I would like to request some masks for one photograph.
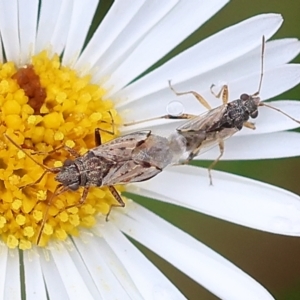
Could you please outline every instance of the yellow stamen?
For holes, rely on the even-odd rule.
[[[11,61],[0,65],[0,160],[1,164],[0,175],[0,238],[11,248],[30,249],[36,242],[49,202],[58,184],[55,178],[55,174],[46,174],[40,182],[34,184],[40,177],[44,170],[6,139],[4,133],[8,136],[40,163],[50,167],[61,167],[66,158],[75,159],[61,146],[65,145],[81,154],[94,147],[94,131],[96,127],[108,131],[112,130],[111,114],[117,125],[121,121],[110,100],[101,100],[106,91],[96,84],[91,84],[89,75],[79,79],[75,71],[60,65],[59,57],[55,56],[50,59],[45,51],[32,58],[31,65],[18,69]],[[95,224],[95,215],[99,213],[105,216],[111,204],[115,204],[116,200],[112,196],[107,188],[97,188],[91,188],[84,205],[77,207],[68,207],[77,204],[81,197],[82,189],[78,191],[68,191],[54,198],[49,208],[48,215],[39,246],[45,246],[51,237],[64,241],[68,235],[78,235],[80,226],[91,227]],[[114,139],[113,135],[106,133],[101,133],[102,142]]]

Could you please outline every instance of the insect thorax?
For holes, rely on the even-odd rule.
[[[218,126],[220,130],[223,128],[233,128],[242,129],[244,122],[248,121],[250,117],[255,118],[257,115],[257,105],[255,99],[254,99],[250,96],[249,95],[247,100],[238,99],[227,104],[227,108],[225,112],[220,121],[215,124],[212,129],[212,131],[218,130]]]

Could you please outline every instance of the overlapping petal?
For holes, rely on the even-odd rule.
[[[300,197],[290,192],[264,183],[218,171],[212,171],[213,182],[213,186],[209,186],[208,173],[206,169],[182,165],[184,166],[174,166],[166,170],[158,176],[147,182],[142,182],[128,187],[129,191],[148,197],[188,208],[219,218],[235,223],[260,230],[274,233],[295,236],[300,236]],[[184,192],[185,198],[181,197]]]

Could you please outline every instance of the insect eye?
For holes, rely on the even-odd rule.
[[[251,118],[256,118],[258,115],[258,110],[255,111],[250,114]]]
[[[70,190],[74,191],[78,190],[79,186],[78,183],[75,183],[68,185],[68,187]]]
[[[251,98],[250,97],[248,94],[242,94],[240,97],[241,100],[245,101]]]
[[[73,161],[69,159],[67,159],[66,161],[65,159],[63,166],[66,167],[71,166],[73,163]]]

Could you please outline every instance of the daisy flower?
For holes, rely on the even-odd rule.
[[[94,146],[93,135],[96,126],[110,132],[112,119],[119,126],[117,134],[146,129],[165,135],[169,134],[181,123],[162,120],[122,128],[124,123],[165,114],[170,102],[176,99],[168,86],[169,78],[177,90],[196,90],[215,106],[219,104],[209,92],[210,84],[226,80],[230,88],[230,98],[235,99],[240,93],[257,91],[262,35],[269,39],[282,24],[282,16],[274,14],[259,15],[223,30],[188,49],[145,76],[140,76],[205,22],[226,4],[226,0],[202,1],[198,0],[142,1],[115,1],[86,45],[85,41],[98,4],[96,0],[76,1],[21,1],[0,1],[0,28],[2,44],[0,78],[1,124],[0,128],[1,196],[0,235],[2,240],[0,262],[1,267],[0,294],[3,299],[21,299],[25,294],[27,299],[183,299],[184,295],[131,243],[129,237],[146,246],[194,280],[222,299],[273,299],[260,284],[217,253],[140,205],[127,198],[125,209],[113,209],[108,223],[104,217],[115,200],[107,188],[93,188],[82,207],[64,208],[79,202],[81,192],[70,191],[57,196],[50,207],[40,244],[36,246],[36,240],[47,206],[47,201],[55,191],[57,184],[52,174],[46,174],[41,181],[33,185],[44,171],[23,153],[31,153],[38,162],[53,167],[59,167],[68,157],[68,153],[59,147],[63,144],[82,154]],[[190,166],[173,166],[147,182],[117,187],[118,191],[141,195],[208,214],[242,225],[274,233],[298,236],[300,231],[300,204],[298,196],[278,188],[248,179],[220,172],[213,172],[214,187],[208,187],[207,170]],[[300,154],[300,140],[297,133],[284,131],[295,128],[297,124],[262,107],[255,132],[244,130],[226,143],[225,159],[244,159],[286,157]],[[284,39],[266,43],[265,75],[261,92],[262,99],[268,99],[297,85],[300,80],[300,66],[287,63],[299,53],[300,45],[296,39]],[[300,119],[299,101],[278,101],[274,105]],[[181,101],[186,111],[198,114],[205,110],[191,97],[183,97]],[[6,139],[4,134],[12,138],[24,151],[17,148]],[[103,142],[113,139],[114,135],[102,133]],[[216,158],[214,151],[207,153],[204,158]],[[277,147],[279,137],[285,147]]]

